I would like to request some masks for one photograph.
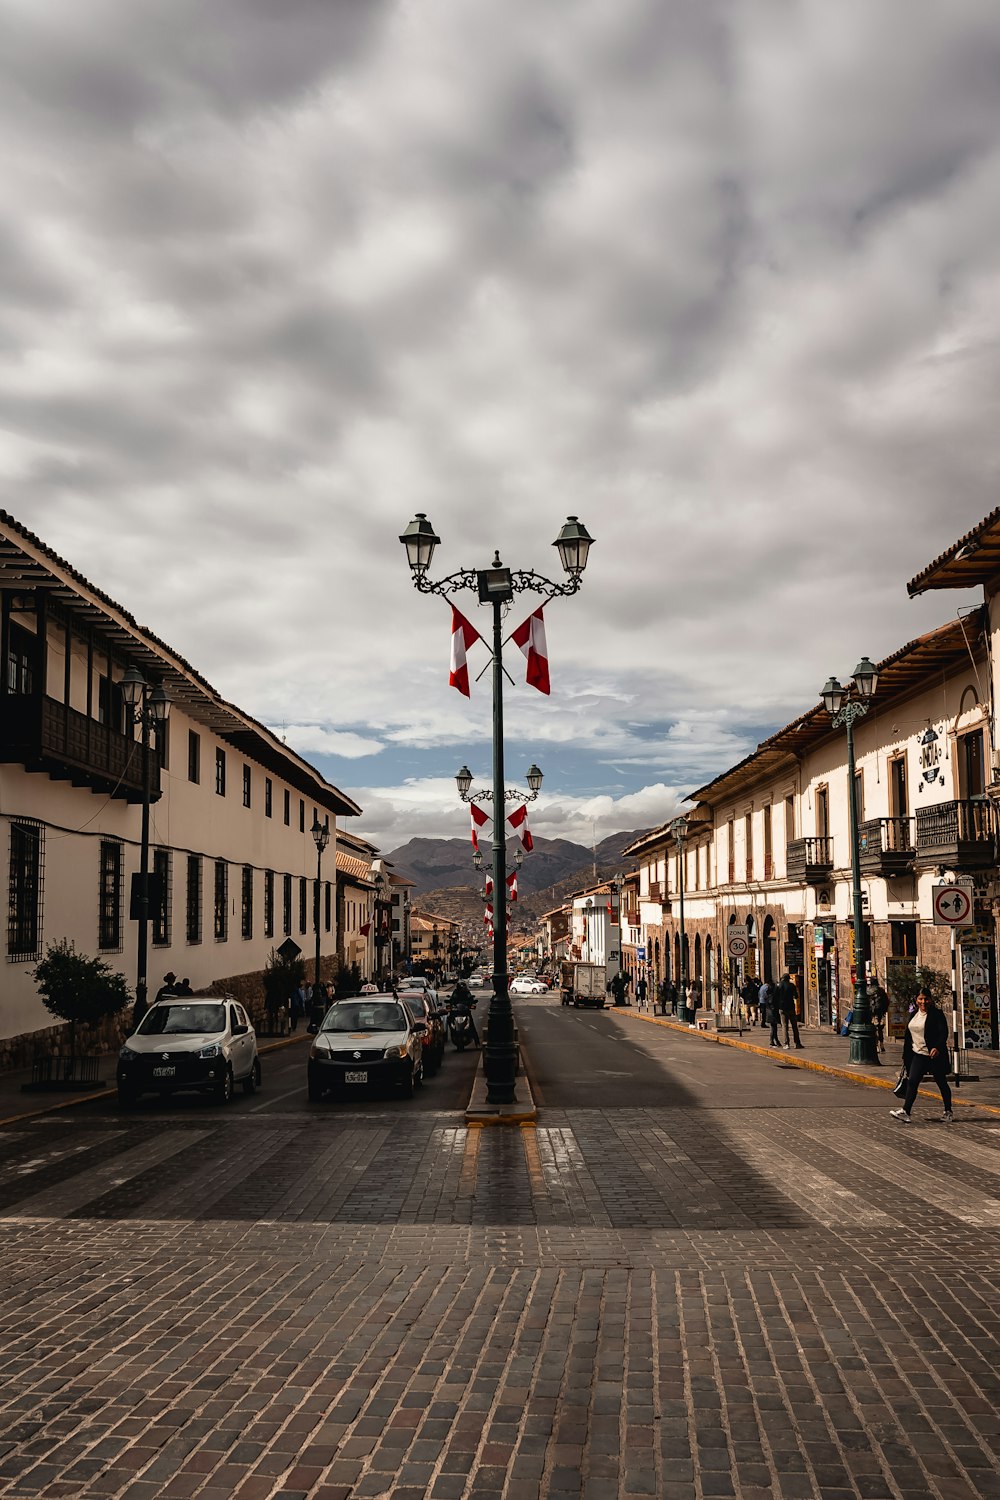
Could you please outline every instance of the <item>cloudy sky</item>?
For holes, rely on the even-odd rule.
[[[361,828],[389,849],[415,834],[463,836],[468,826],[450,778],[461,763],[489,775],[489,677],[466,700],[448,688],[449,607],[413,590],[397,535],[422,510],[443,538],[434,569],[487,566],[496,547],[507,565],[559,575],[552,543],[567,514],[578,514],[596,539],[581,593],[547,609],[553,696],[527,688],[513,647],[506,703],[509,780],[536,759],[547,775],[533,829],[580,839],[663,821],[681,798],[815,701],[826,675],[887,654],[968,602],[961,594],[906,600],[905,581],[998,503],[1000,352],[1000,10],[994,0],[568,0],[211,0],[0,0],[0,471],[4,506],[203,671],[220,692],[275,728],[366,808]],[[489,617],[465,594],[467,613],[484,629]],[[512,629],[538,600],[515,600]]]

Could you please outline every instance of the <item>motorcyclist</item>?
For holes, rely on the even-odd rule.
[[[468,1017],[470,1032],[475,1047],[480,1048],[481,1043],[475,1022],[474,1009],[475,1002],[470,989],[461,979],[456,985],[450,997],[449,1007],[452,1015],[457,1011],[464,1011]]]

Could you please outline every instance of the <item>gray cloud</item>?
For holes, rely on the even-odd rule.
[[[960,599],[905,599],[904,580],[996,503],[1000,255],[1000,13],[986,0],[930,9],[906,3],[737,7],[710,0],[584,0],[571,11],[472,0],[425,9],[399,3],[115,0],[31,7],[0,0],[0,345],[0,465],[7,507],[195,662],[223,692],[270,722],[299,725],[356,769],[367,745],[432,753],[485,744],[491,727],[485,683],[468,706],[446,687],[448,606],[413,594],[396,536],[416,509],[426,510],[442,535],[441,569],[486,564],[496,546],[514,567],[553,569],[551,542],[566,513],[580,514],[598,540],[581,595],[546,611],[555,692],[548,702],[518,685],[507,702],[510,734],[623,786],[696,784],[742,755],[758,729],[800,713],[828,672],[890,651],[946,616]]]

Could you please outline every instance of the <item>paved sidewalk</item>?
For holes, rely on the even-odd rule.
[[[769,1046],[769,1027],[745,1027],[741,1033],[736,1030],[699,1031],[669,1016],[665,1017],[632,1007],[615,1008],[615,1014],[628,1016],[636,1020],[697,1036],[707,1044],[732,1046],[763,1055],[779,1057],[784,1065],[813,1070],[851,1079],[866,1086],[891,1090],[897,1078],[902,1059],[902,1041],[888,1038],[878,1067],[850,1061],[850,1040],[827,1029],[799,1027],[802,1049]],[[972,1051],[966,1053],[968,1071],[975,1078],[963,1079],[957,1086],[952,1075],[952,1087],[956,1109],[976,1105],[1000,1113],[1000,1053]],[[940,1096],[932,1082],[920,1092],[939,1101]]]

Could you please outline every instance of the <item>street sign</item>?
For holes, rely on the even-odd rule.
[[[973,908],[973,890],[967,885],[935,885],[932,890],[933,925],[961,926],[970,925]]]
[[[733,958],[742,958],[746,957],[749,947],[748,929],[746,924],[733,924],[728,925],[727,932],[727,951],[729,956]]]

